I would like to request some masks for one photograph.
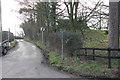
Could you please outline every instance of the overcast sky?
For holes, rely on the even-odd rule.
[[[7,31],[9,27],[11,29],[9,30],[15,34],[16,31],[16,33],[21,31],[19,27],[19,26],[22,21],[17,18],[19,15],[19,13],[15,12],[19,10],[19,6],[17,2],[14,0],[1,0],[2,8],[2,29]],[[89,1],[96,1],[96,2],[99,0],[80,0],[83,1],[87,1],[85,2],[89,3]],[[106,5],[109,5],[109,0],[103,0]]]
[[[9,27],[10,29],[10,31],[14,33],[15,33],[15,32],[19,31],[19,27],[18,27],[21,22],[21,21],[16,17],[20,15],[15,11],[20,9],[19,8],[18,3],[13,0],[1,0],[2,4],[2,29],[4,30],[8,30]],[[15,30],[15,25],[16,27],[16,31]]]

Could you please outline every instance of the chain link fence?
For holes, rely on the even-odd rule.
[[[82,36],[80,32],[70,32],[66,31],[52,32],[44,32],[46,31],[42,32],[42,30],[39,35],[39,39],[36,41],[38,41],[43,44],[47,47],[48,47],[49,50],[54,51],[55,51],[64,55],[65,56],[75,56],[76,53],[75,52],[77,49],[82,47],[83,43],[83,41]]]

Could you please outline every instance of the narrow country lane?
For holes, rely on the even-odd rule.
[[[15,48],[8,52],[8,54],[2,57],[1,56],[0,59],[1,61],[1,58],[2,58],[2,77],[5,78],[71,78],[72,76],[73,75],[69,75],[62,72],[55,71],[54,69],[50,68],[46,65],[41,63],[42,59],[43,61],[43,56],[40,49],[38,48],[34,45],[30,43],[20,40],[19,39],[18,44]]]

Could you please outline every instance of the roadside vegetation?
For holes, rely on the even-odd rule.
[[[120,60],[112,60],[112,68],[108,68],[107,59],[98,59],[97,61],[89,60],[85,60],[85,57],[81,58],[77,57],[65,57],[63,61],[60,53],[55,51],[51,51],[50,48],[47,47],[41,44],[39,43],[41,42],[37,42],[27,39],[24,40],[32,43],[33,43],[39,47],[43,50],[48,52],[49,59],[49,63],[53,66],[58,68],[59,70],[63,71],[68,72],[77,76],[90,77],[118,77],[119,72],[118,71],[119,66],[120,68],[119,61]],[[108,42],[107,37],[108,39],[108,35],[104,32],[106,31],[94,30],[87,30],[85,31],[86,37],[85,35],[86,40],[85,40],[83,45],[85,46],[83,47],[88,47],[92,48],[90,47],[97,48],[107,48]],[[97,54],[101,53],[99,50],[97,53]],[[106,52],[101,52],[104,54]],[[118,54],[119,56],[119,53]]]
[[[46,47],[40,43],[35,41],[33,41],[29,39],[25,38],[27,39],[23,39],[26,41],[34,44],[38,47],[45,51],[48,51]]]
[[[15,46],[17,42],[15,38],[14,40],[9,43],[11,43],[10,48],[14,47]]]
[[[118,61],[116,60],[112,60],[112,68],[108,70],[108,60],[106,59],[96,58],[96,61],[91,60],[87,60],[86,57],[81,57],[77,54],[87,53],[84,51],[79,50],[79,48],[108,48],[108,37],[108,31],[104,31],[101,29],[105,29],[108,30],[108,26],[107,25],[109,17],[109,13],[107,11],[109,10],[109,6],[103,6],[104,2],[100,0],[96,2],[92,1],[93,7],[91,7],[85,3],[82,3],[82,1],[78,2],[72,1],[74,2],[38,2],[34,4],[34,2],[32,3],[28,0],[25,1],[21,1],[18,3],[22,4],[19,13],[24,16],[23,18],[23,22],[20,26],[23,30],[25,34],[26,41],[33,43],[45,51],[48,52],[49,60],[50,64],[60,69],[71,73],[75,73],[76,75],[93,76],[94,76],[115,77],[119,75],[118,72]],[[102,56],[108,56],[107,51],[95,51],[95,54]],[[63,51],[64,55],[64,60],[61,59],[61,55]],[[89,55],[92,51],[87,51]],[[64,9],[60,8],[64,5]],[[116,36],[116,41],[118,38],[118,36]],[[111,39],[110,40],[114,42],[111,37]],[[106,11],[106,12],[103,11],[107,10]],[[89,58],[91,58],[90,55]],[[116,35],[118,34],[117,32]],[[117,45],[119,44],[114,44]]]
[[[113,77],[113,72],[112,70],[107,68],[106,65],[102,65],[99,63],[95,61],[83,61],[79,58],[66,58],[63,60],[62,60],[60,55],[58,54],[60,53],[54,52],[50,52],[49,54],[48,52],[50,64],[52,64],[52,66],[58,67],[58,69],[65,71],[78,76],[91,77]]]
[[[101,30],[86,30],[84,34],[85,35],[85,39],[83,47],[92,48],[108,48],[108,36],[107,31]]]

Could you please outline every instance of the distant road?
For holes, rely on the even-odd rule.
[[[41,52],[41,50],[31,43],[26,42],[21,40],[22,41],[18,41],[18,45],[15,48],[8,52],[8,54],[2,57],[2,77],[5,78],[70,78],[73,76],[62,72],[59,72],[51,68],[50,68],[46,65],[40,62],[43,61],[43,56]],[[0,59],[1,61],[1,56]]]

